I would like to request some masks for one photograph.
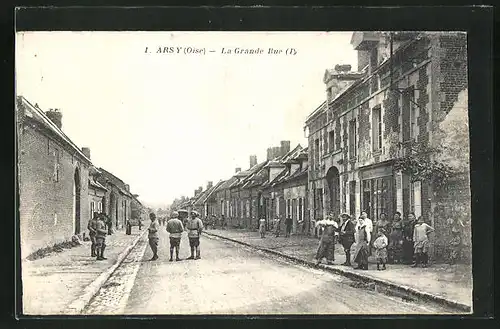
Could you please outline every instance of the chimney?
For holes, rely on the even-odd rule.
[[[279,156],[280,156],[281,151],[281,147],[279,146],[275,147],[273,147],[273,152],[272,150],[273,155],[273,159]]]
[[[280,146],[281,151],[281,155],[284,155],[290,151],[290,141],[281,141],[281,148]]]
[[[358,50],[357,52],[358,62],[358,71],[361,72],[363,68],[367,66],[369,63],[370,55],[369,51]]]
[[[257,156],[255,155],[251,155],[250,158],[250,168],[255,167],[253,166],[257,165]]]
[[[60,129],[62,129],[62,113],[58,110],[60,109],[50,109],[50,110],[45,112],[46,116]]]
[[[128,192],[130,192],[130,188],[129,184],[125,184],[124,187],[125,185],[125,190]]]
[[[213,187],[213,182],[211,181],[210,180],[207,184],[207,190]]]
[[[89,159],[91,159],[90,152],[90,148],[86,147],[82,147],[82,149],[81,149],[85,156]]]
[[[273,159],[272,154],[272,148],[267,148],[267,160],[271,160]]]
[[[235,173],[237,173],[241,172],[241,168],[237,167],[239,168],[235,168]]]

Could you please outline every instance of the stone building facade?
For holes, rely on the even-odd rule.
[[[443,139],[449,134],[443,132],[441,125],[454,107],[466,107],[459,95],[467,92],[467,64],[466,35],[459,33],[402,33],[354,32],[351,43],[359,53],[358,69],[352,72],[349,66],[337,66],[335,70],[326,70],[324,77],[328,99],[306,119],[308,133],[310,173],[309,174],[309,200],[312,206],[310,214],[313,219],[323,218],[328,213],[338,214],[343,211],[358,216],[363,210],[375,221],[385,212],[391,219],[395,211],[400,211],[405,219],[412,211],[417,217],[421,216],[436,228],[434,256],[445,256],[447,243],[445,218],[457,211],[470,218],[470,211],[468,207],[458,210],[447,201],[446,192],[435,180],[412,167],[401,166],[414,158],[423,163],[434,163],[441,155]],[[468,156],[461,171],[456,173],[446,184],[447,189],[458,190],[460,203],[470,205],[470,193],[468,188]],[[466,114],[462,120],[468,119]]]
[[[19,222],[21,241],[21,258],[25,258],[38,249],[69,240],[75,235],[82,236],[86,229],[87,221],[90,215],[89,198],[89,170],[92,161],[62,131],[62,112],[55,110],[44,112],[20,95],[16,102],[17,122],[18,181],[19,203]]]

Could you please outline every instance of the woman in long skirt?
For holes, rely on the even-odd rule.
[[[370,242],[370,233],[367,228],[366,224],[362,218],[360,218],[356,227],[355,236],[356,244],[356,248],[354,254],[354,260],[358,265],[356,269],[368,270],[368,246]]]

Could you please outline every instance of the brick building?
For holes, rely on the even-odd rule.
[[[17,118],[18,181],[21,246],[21,255],[22,259],[38,249],[71,239],[73,235],[81,235],[85,230],[90,213],[89,200],[89,169],[91,165],[90,159],[62,132],[62,113],[57,110],[43,111],[23,97],[19,95],[16,106]]]
[[[309,201],[312,206],[310,214],[313,219],[323,217],[328,213],[338,214],[345,211],[357,216],[363,211],[367,211],[371,219],[377,220],[383,211],[391,218],[395,211],[400,211],[406,219],[410,212],[423,217],[436,228],[434,255],[440,257],[446,252],[446,217],[456,214],[470,218],[470,193],[468,187],[468,156],[463,159],[461,169],[454,172],[443,188],[431,176],[425,176],[421,170],[410,163],[435,163],[442,156],[443,142],[449,134],[444,131],[443,124],[453,108],[467,108],[465,98],[458,95],[467,93],[467,66],[466,35],[461,33],[402,33],[354,32],[351,43],[358,53],[358,69],[354,71],[347,65],[337,65],[335,70],[326,70],[324,77],[328,99],[306,119],[308,133],[310,173],[309,174]],[[458,191],[453,205],[446,190]],[[467,122],[467,114],[460,119]],[[467,206],[458,209],[459,204]],[[434,177],[440,174],[436,171]]]
[[[101,184],[98,180],[98,176],[101,174],[98,169],[92,166],[89,171],[89,181],[88,186],[90,207],[89,216],[93,216],[93,213],[96,212],[100,213],[104,211],[105,197],[108,189]],[[84,148],[84,150],[90,160],[90,150]]]
[[[119,230],[124,229],[127,220],[131,219],[131,205],[133,198],[132,194],[130,192],[130,187],[119,178],[102,168],[98,168],[99,172],[97,176],[97,181],[107,189],[106,194],[103,199],[103,212],[111,218],[114,229]]]

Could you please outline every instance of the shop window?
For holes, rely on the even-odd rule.
[[[372,139],[373,151],[375,152],[380,150],[382,146],[382,127],[381,112],[381,108],[382,107],[378,106],[372,110]]]
[[[362,184],[363,188],[362,201],[362,211],[366,211],[369,217],[373,220],[378,220],[381,213],[385,213],[388,216],[392,216],[393,209],[392,204],[393,204],[392,177],[388,176],[389,177],[373,178],[375,179],[364,180]]]

